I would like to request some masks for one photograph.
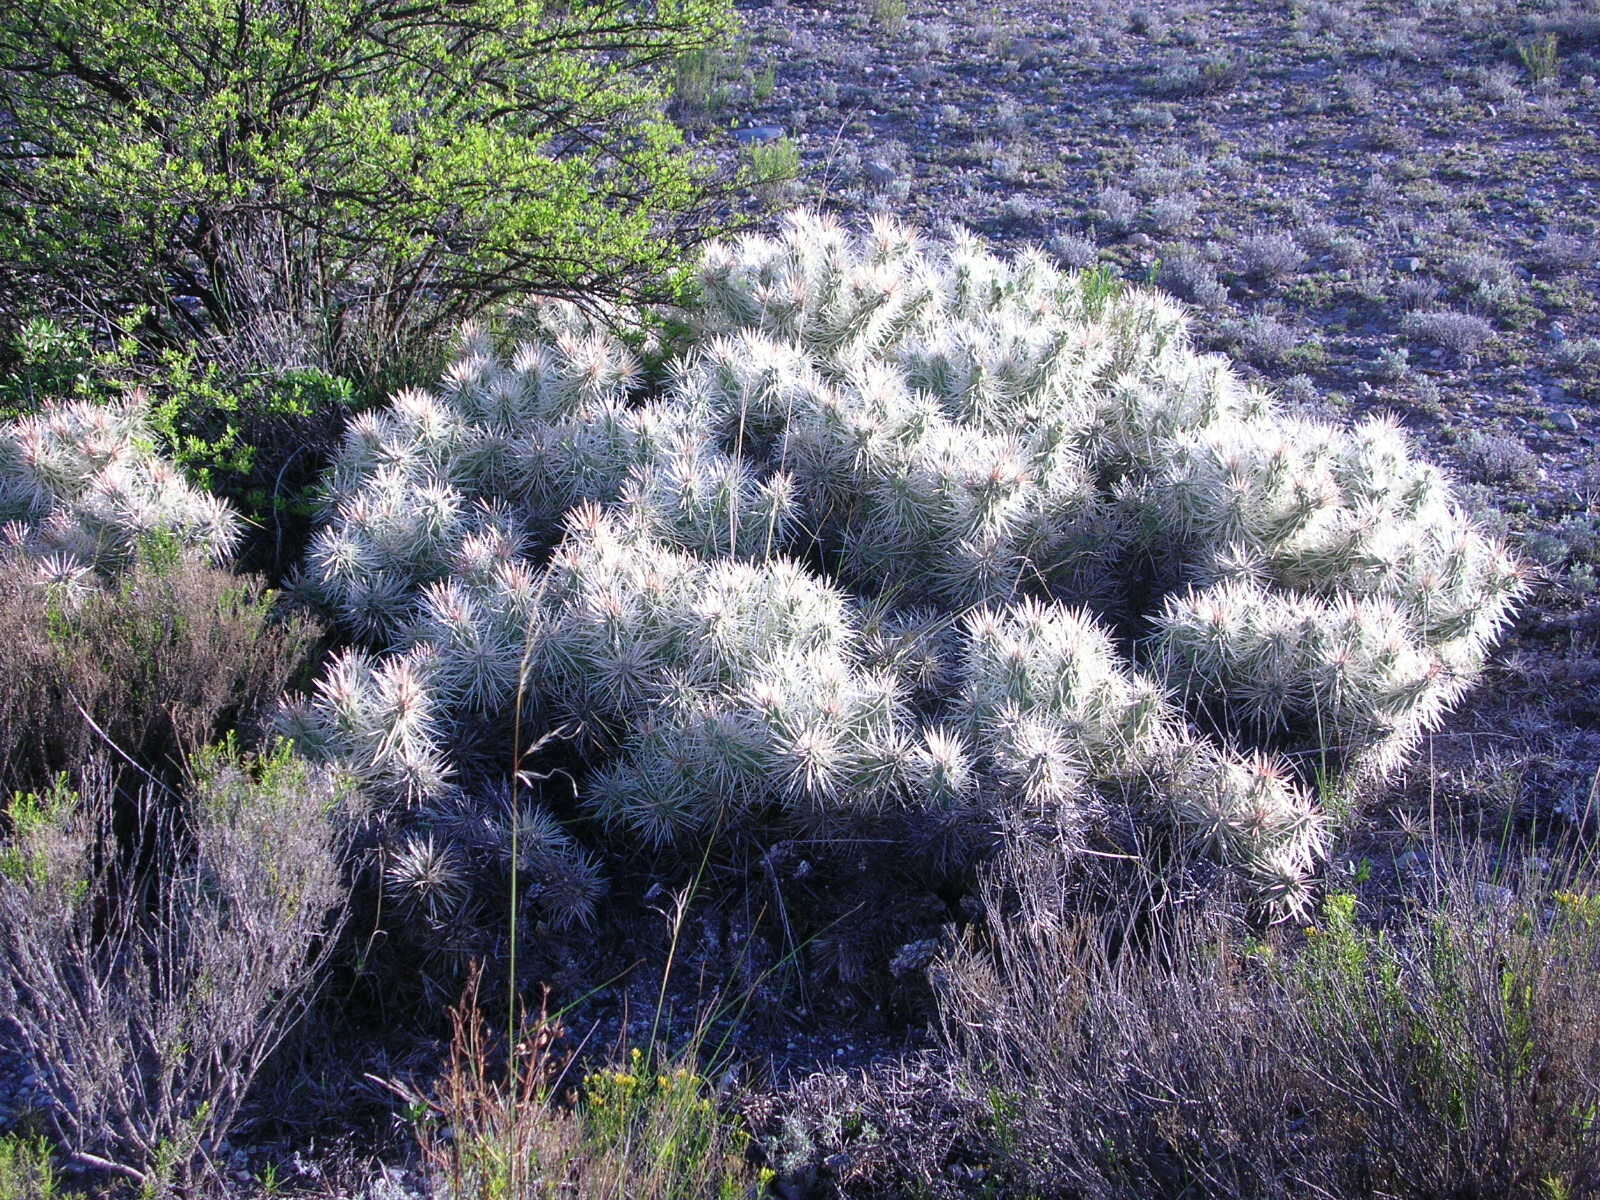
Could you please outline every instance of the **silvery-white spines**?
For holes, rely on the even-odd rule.
[[[456,794],[450,747],[459,728],[507,713],[519,686],[547,719],[581,724],[591,768],[579,782],[580,801],[605,829],[655,845],[680,842],[748,814],[774,811],[818,834],[893,809],[989,820],[1024,809],[1069,830],[1093,821],[1113,792],[1248,874],[1270,900],[1295,905],[1324,845],[1324,820],[1311,787],[1370,777],[1396,765],[1469,683],[1524,587],[1518,564],[1454,506],[1447,481],[1382,420],[1347,429],[1305,420],[1190,345],[1181,308],[1161,294],[1057,269],[1037,252],[1002,260],[965,234],[935,243],[885,219],[855,237],[827,218],[795,213],[774,233],[708,247],[684,337],[647,393],[641,366],[620,340],[566,305],[550,309],[547,335],[499,359],[475,332],[440,386],[354,422],[327,480],[325,517],[307,560],[306,583],[368,648],[337,659],[312,697],[285,711],[285,726],[415,804]]]
[[[6,553],[21,554],[37,563],[42,581],[72,589],[90,572],[110,573],[128,564],[144,540],[168,538],[178,551],[225,562],[238,539],[238,519],[227,503],[190,484],[172,463],[157,454],[148,421],[148,400],[136,392],[115,404],[53,403],[37,413],[0,424],[0,521]]]

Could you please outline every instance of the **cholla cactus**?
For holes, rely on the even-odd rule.
[[[157,536],[173,538],[179,547],[219,561],[230,556],[237,537],[237,519],[225,502],[189,485],[173,465],[155,455],[143,396],[137,392],[118,404],[98,405],[81,402],[58,405],[0,426],[0,521],[9,550],[39,559],[48,582],[70,581],[76,569],[114,570],[126,563],[142,540]]]
[[[476,332],[435,393],[403,392],[387,411],[354,421],[327,481],[327,510],[307,563],[307,584],[368,647],[337,659],[312,697],[285,711],[286,729],[416,805],[476,794],[480,782],[447,749],[467,731],[505,722],[514,705],[582,730],[581,803],[603,829],[659,847],[774,812],[815,833],[911,810],[948,823],[1046,820],[1079,831],[1130,796],[1193,843],[1240,867],[1277,903],[1299,904],[1325,835],[1307,784],[1390,768],[1466,687],[1523,586],[1516,564],[1453,506],[1446,481],[1382,421],[1343,430],[1288,414],[1218,359],[1191,350],[1181,309],[1163,296],[1057,270],[1036,252],[1002,261],[966,235],[935,245],[884,219],[857,239],[826,218],[795,215],[777,233],[707,248],[689,337],[651,383],[624,344],[567,306],[546,312],[548,335],[501,362]],[[465,826],[431,822],[396,860],[423,880]]]
[[[454,790],[416,813],[410,829],[393,843],[384,870],[384,886],[390,897],[424,925],[439,929],[462,920],[489,880],[508,888],[514,875],[521,894],[535,897],[556,927],[590,926],[606,884],[597,866],[550,813],[502,786],[478,798]]]
[[[1349,431],[1302,421],[1226,423],[1181,446],[1159,498],[1178,540],[1192,542],[1187,559],[1203,587],[1168,596],[1156,620],[1155,646],[1172,683],[1200,700],[1220,722],[1251,739],[1314,757],[1325,773],[1330,765],[1380,774],[1392,768],[1467,686],[1524,585],[1518,566],[1504,548],[1479,533],[1450,502],[1448,487],[1436,468],[1414,461],[1397,426],[1375,419]]]

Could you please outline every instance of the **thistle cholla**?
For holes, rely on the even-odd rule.
[[[179,548],[221,561],[229,556],[237,539],[237,519],[225,502],[189,484],[172,463],[156,455],[144,396],[137,392],[119,403],[102,405],[78,402],[53,405],[39,412],[0,425],[0,520],[6,552],[25,555],[38,563],[42,580],[71,587],[92,571],[109,572],[127,564],[142,540],[163,536],[173,539]]]
[[[578,785],[582,805],[617,835],[663,845],[770,814],[823,834],[897,810],[990,826],[1023,816],[1080,832],[1122,801],[1249,872],[1272,898],[1295,904],[1322,847],[1322,819],[1305,783],[1389,769],[1469,683],[1523,585],[1516,564],[1453,506],[1446,482],[1381,421],[1348,430],[1302,420],[1189,344],[1181,310],[1163,296],[1057,270],[1036,252],[1003,261],[964,235],[937,246],[886,220],[856,238],[822,217],[791,215],[778,234],[709,247],[686,339],[652,385],[620,341],[561,309],[548,337],[499,362],[476,334],[435,393],[409,392],[352,426],[328,481],[326,518],[309,557],[306,583],[373,652],[349,651],[288,718],[301,737],[411,800],[431,804],[462,786],[446,749],[468,728],[507,719],[519,692],[550,721],[582,725],[589,769]]]

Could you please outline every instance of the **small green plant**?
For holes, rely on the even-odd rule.
[[[579,1079],[558,1022],[545,1011],[530,1020],[518,1034],[515,1050],[502,1069],[490,1064],[495,1055],[478,1007],[475,975],[461,1004],[451,1011],[454,1025],[450,1070],[417,1134],[426,1158],[445,1179],[456,1200],[530,1200],[570,1196],[634,1198],[641,1200],[738,1200],[762,1194],[772,1175],[747,1163],[748,1134],[717,1110],[712,1087],[693,1065],[693,1047],[673,1057],[631,1049],[618,1066],[589,1071]],[[437,1133],[446,1125],[452,1132],[448,1140]]]
[[[757,142],[749,147],[751,180],[754,185],[768,192],[775,193],[781,190],[782,186],[798,178],[801,170],[801,157],[799,149],[792,139],[785,137],[769,142]]]
[[[758,103],[768,100],[774,93],[776,86],[776,64],[770,64],[754,75],[751,86],[752,96]]]
[[[1518,55],[1535,86],[1551,83],[1558,77],[1560,64],[1558,35],[1553,32],[1548,32],[1537,38],[1517,44]]]
[[[68,818],[80,799],[62,774],[47,793],[17,792],[1,812],[0,828],[6,832],[6,840],[0,843],[0,874],[13,885],[40,887],[49,881],[52,865],[47,852],[50,845],[49,831],[59,826]]]
[[[10,345],[0,349],[0,417],[11,419],[34,412],[50,401],[98,397],[101,372],[108,361],[128,361],[136,351],[136,342],[124,338],[115,350],[96,349],[87,330],[42,316],[23,321],[12,337]]]
[[[1104,311],[1107,305],[1114,302],[1124,295],[1126,287],[1114,265],[1109,263],[1100,263],[1083,272],[1080,278],[1085,312],[1092,316],[1098,316]]]
[[[636,1047],[628,1054],[625,1067],[586,1075],[578,1113],[586,1140],[598,1154],[634,1163],[645,1194],[705,1196],[717,1200],[738,1200],[748,1194],[752,1174],[742,1161],[749,1137],[729,1124],[716,1108],[711,1082],[680,1061],[649,1057]]]
[[[1375,950],[1381,951],[1382,947],[1370,945],[1367,936],[1358,925],[1356,897],[1352,894],[1335,892],[1324,896],[1320,923],[1306,927],[1307,947],[1298,963],[1315,978],[1313,989],[1341,981],[1345,987],[1364,979]]]
[[[264,1196],[271,1198],[284,1194],[284,1182],[280,1176],[277,1164],[268,1162],[263,1168],[258,1177],[258,1182]]]
[[[725,49],[714,46],[701,46],[684,51],[676,60],[673,100],[676,109],[681,116],[705,118],[713,116],[727,106],[732,94],[732,82],[735,77],[731,57]]]
[[[895,37],[902,33],[905,27],[907,16],[907,0],[871,0],[871,20],[885,34],[891,37]]]
[[[59,1195],[51,1145],[43,1138],[29,1138],[16,1134],[0,1135],[0,1200],[55,1200]]]

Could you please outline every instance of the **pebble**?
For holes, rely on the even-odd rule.
[[[895,181],[896,175],[894,168],[887,163],[880,159],[874,159],[865,163],[864,170],[869,183],[873,186],[879,188],[886,188]]]
[[[786,135],[783,127],[778,125],[759,125],[733,131],[734,138],[741,144],[746,145],[770,142],[780,140]]]

